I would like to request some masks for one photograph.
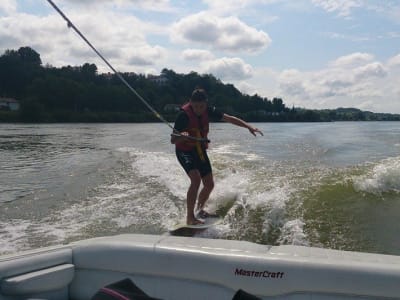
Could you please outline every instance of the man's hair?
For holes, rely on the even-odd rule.
[[[204,89],[196,87],[192,93],[190,100],[193,102],[206,102],[208,101],[208,97],[206,91]]]

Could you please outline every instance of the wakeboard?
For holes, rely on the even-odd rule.
[[[224,220],[220,217],[209,217],[201,220],[204,221],[204,224],[193,225],[189,225],[183,222],[177,224],[168,230],[171,235],[187,236],[191,236],[195,234],[198,231],[204,230],[211,227],[220,224]]]

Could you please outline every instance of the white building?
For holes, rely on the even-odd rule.
[[[147,78],[151,81],[159,85],[165,85],[168,81],[168,79],[163,75],[158,75],[160,76],[154,75],[148,75]]]
[[[16,99],[12,98],[10,98],[0,97],[0,110],[5,110],[16,111],[20,109],[20,104]]]
[[[167,112],[179,112],[182,105],[178,104],[166,104],[164,107],[164,111]]]

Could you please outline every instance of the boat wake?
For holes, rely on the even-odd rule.
[[[382,160],[377,164],[372,167],[367,173],[360,176],[354,177],[354,187],[357,191],[375,194],[380,195],[383,193],[393,192],[396,193],[400,193],[400,157],[395,157]]]

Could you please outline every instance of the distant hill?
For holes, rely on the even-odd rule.
[[[316,110],[316,112],[320,117],[320,121],[400,121],[400,115],[398,114],[380,113],[376,113],[368,111],[363,111],[359,109],[355,108],[339,108],[335,109]]]
[[[50,65],[43,66],[39,53],[29,47],[22,47],[17,50],[6,50],[0,57],[0,97],[13,98],[19,101],[20,107],[19,111],[0,110],[0,122],[157,122],[158,120],[139,99],[128,90],[114,74],[98,74],[96,65],[87,63],[80,66],[65,66],[57,68]],[[211,74],[200,74],[193,72],[186,74],[178,74],[172,70],[164,69],[159,76],[147,76],[130,72],[122,74],[138,93],[169,121],[173,121],[180,106],[186,102],[192,91],[197,86],[201,86],[208,92],[210,103],[218,107],[226,113],[238,116],[250,122],[307,122],[330,121],[375,121],[400,120],[400,115],[382,114],[367,112],[352,108],[339,108],[335,110],[313,110],[297,108],[287,108],[282,98],[275,97],[271,99],[257,95],[248,95],[241,93],[233,84],[224,84],[217,78]]]

